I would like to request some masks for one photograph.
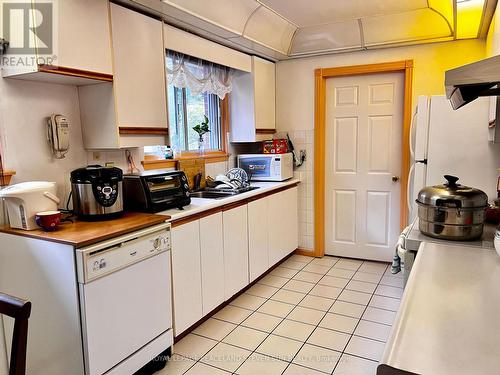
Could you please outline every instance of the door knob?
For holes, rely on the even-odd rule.
[[[398,176],[392,176],[392,181],[394,182],[398,182],[400,179],[400,177]]]

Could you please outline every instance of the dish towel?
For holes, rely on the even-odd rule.
[[[398,241],[395,247],[395,252],[392,263],[391,268],[391,273],[394,274],[401,272],[401,269],[404,268],[404,258],[402,259],[400,255],[400,251],[404,252],[405,245],[405,241],[406,237],[410,230],[410,225],[403,230],[398,239]]]

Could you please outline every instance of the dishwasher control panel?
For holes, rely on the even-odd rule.
[[[77,250],[77,255],[78,277],[80,283],[86,283],[124,268],[163,252],[171,250],[170,224],[163,225],[159,228],[153,227],[146,230],[136,232],[99,244]]]

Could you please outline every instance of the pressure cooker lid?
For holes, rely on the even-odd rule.
[[[481,190],[457,184],[459,178],[454,176],[446,175],[443,177],[447,180],[446,184],[427,187],[423,188],[418,195],[417,203],[425,205],[447,207],[478,208],[487,206],[488,198],[486,194]]]
[[[112,167],[103,167],[99,165],[89,165],[88,167],[82,168],[77,169],[71,172],[71,183],[91,183],[98,180],[104,181],[122,181],[123,177],[123,172],[120,168]]]

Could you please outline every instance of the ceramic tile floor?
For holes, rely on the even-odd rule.
[[[293,255],[281,264],[244,293],[210,318],[174,346],[174,354],[165,369],[157,374],[166,375],[186,374],[219,375],[227,374],[254,375],[315,375],[324,374],[347,375],[374,375],[403,293],[401,275],[391,275],[389,264],[332,257],[315,258]]]

